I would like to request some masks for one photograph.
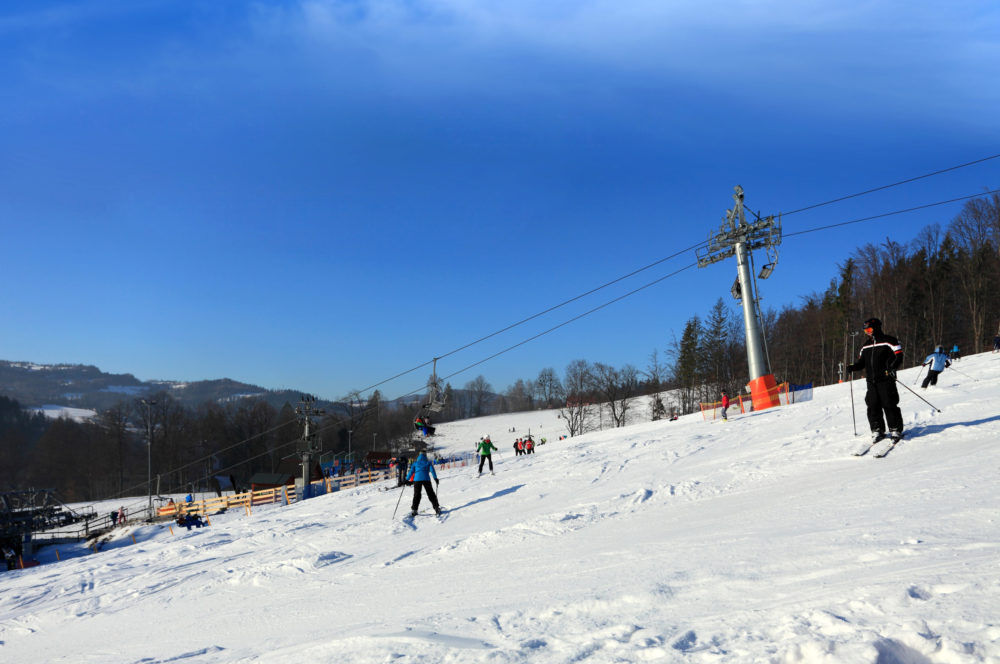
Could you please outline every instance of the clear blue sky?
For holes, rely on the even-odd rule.
[[[801,2],[425,0],[266,2],[165,0],[7,1],[0,10],[0,276],[0,359],[91,364],[148,379],[194,380],[223,377],[334,398],[410,368],[692,245],[719,228],[735,184],[744,186],[748,208],[774,214],[1000,153],[1000,5],[994,2]],[[687,271],[449,380],[458,387],[482,372],[497,390],[577,358],[643,367],[652,350],[664,351],[691,315],[704,315],[735,278],[735,261]],[[764,306],[779,308],[827,287],[839,263],[864,242],[909,241],[927,223],[947,223],[962,205],[957,204],[785,240],[775,275],[763,285]],[[1000,159],[785,219],[788,233],[1000,187]],[[447,375],[695,261],[693,251],[440,361],[438,374]],[[391,397],[423,385],[427,369],[381,387]]]

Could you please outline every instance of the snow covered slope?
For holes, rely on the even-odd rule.
[[[899,378],[943,410],[937,413],[901,387],[904,419],[913,434],[884,459],[851,456],[856,444],[847,384],[816,389],[814,401],[734,417],[725,423],[706,423],[696,416],[599,432],[559,442],[555,414],[532,413],[443,425],[440,439],[464,451],[488,433],[500,449],[495,476],[478,477],[472,468],[441,472],[440,496],[448,517],[391,518],[401,491],[364,487],[294,504],[214,516],[212,527],[189,532],[149,526],[125,529],[99,553],[55,561],[37,568],[0,575],[0,662],[136,663],[327,662],[375,663],[392,662],[846,662],[901,663],[1000,662],[1000,444],[1000,354],[965,357],[926,392],[912,386],[917,371],[904,371]],[[532,456],[514,458],[509,443],[527,427],[550,441]],[[854,383],[858,431],[866,437],[862,382]],[[412,492],[406,488],[398,511],[404,513]]]

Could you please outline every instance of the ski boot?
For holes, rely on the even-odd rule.
[[[899,442],[903,437],[903,432],[900,430],[889,430],[889,434],[894,444]]]

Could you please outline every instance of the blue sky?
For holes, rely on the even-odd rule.
[[[148,379],[194,380],[223,377],[336,398],[428,361],[700,241],[718,229],[738,183],[751,209],[772,215],[1000,153],[1000,8],[993,2],[681,2],[424,0],[282,2],[91,0],[84,2],[7,2],[0,12],[0,226],[3,230],[0,359],[83,363]],[[734,260],[684,272],[450,379],[458,387],[481,372],[497,390],[578,358],[643,368],[652,350],[665,351],[691,315],[704,315],[735,279]],[[949,222],[961,203],[785,240],[777,270],[761,289],[765,306],[779,309],[827,286],[839,263],[864,242],[910,241],[925,224]],[[786,233],[1000,188],[1000,159],[784,219]],[[695,261],[693,251],[442,360],[437,371],[445,376]],[[422,369],[381,387],[390,397],[421,387],[428,372]]]

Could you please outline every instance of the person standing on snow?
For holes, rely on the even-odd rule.
[[[479,471],[479,475],[481,475],[483,470],[484,462],[488,461],[491,474],[493,474],[494,470],[491,455],[491,451],[499,449],[492,444],[488,436],[487,438],[481,440],[477,447],[477,452],[480,456]]]
[[[926,389],[928,385],[936,385],[938,376],[943,370],[951,365],[950,361],[942,346],[938,345],[932,354],[928,355],[921,366],[929,366],[928,373],[921,385],[921,388]]]
[[[436,495],[430,481],[433,476],[434,483],[440,485],[433,465],[427,457],[425,452],[420,452],[419,456],[411,465],[408,479],[414,486],[414,493],[411,508],[411,515],[416,517],[421,497],[421,491],[425,490],[436,514],[440,515],[441,511]]]
[[[397,461],[397,479],[398,483],[397,486],[405,486],[408,464],[408,459],[404,456],[400,456]]]
[[[722,390],[721,395],[721,416],[723,421],[727,421],[727,410],[730,404],[730,399],[726,390]]]
[[[881,440],[886,434],[886,426],[894,442],[900,440],[903,435],[902,415],[898,405],[899,397],[896,385],[896,371],[902,363],[902,348],[897,339],[883,332],[881,321],[877,318],[871,318],[864,322],[864,330],[868,336],[861,348],[858,360],[846,368],[851,372],[865,370],[867,386],[865,401],[867,408],[867,417],[871,428],[873,441]]]

